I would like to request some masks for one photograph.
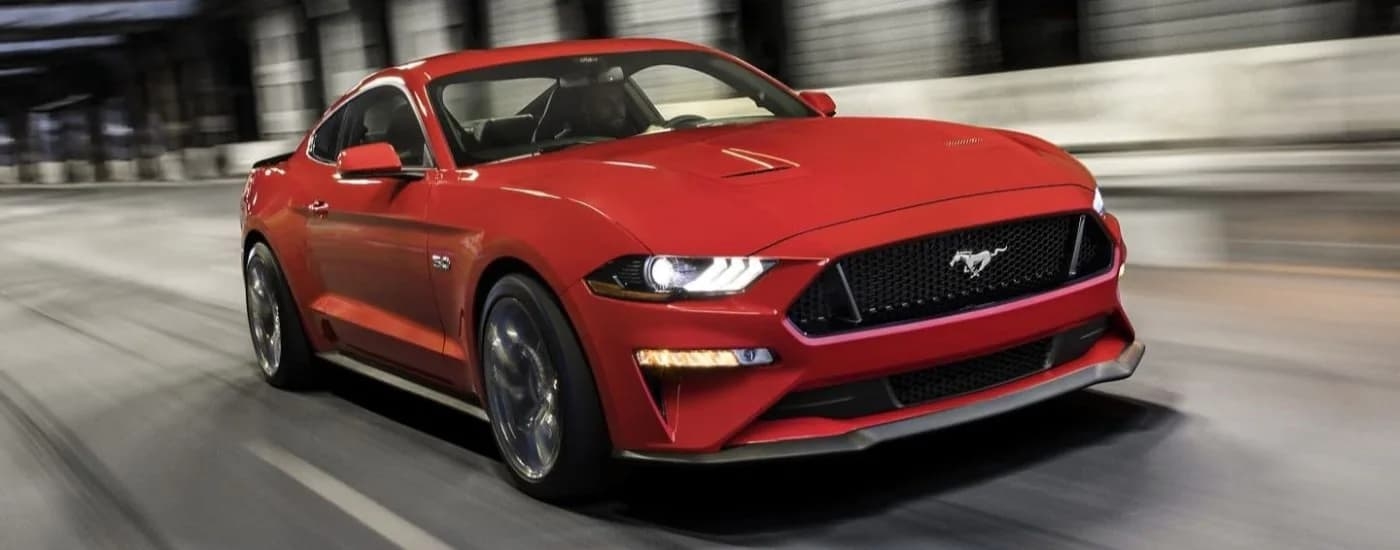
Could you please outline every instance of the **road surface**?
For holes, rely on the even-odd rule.
[[[1137,377],[1050,402],[1012,415],[875,449],[859,456],[743,467],[637,469],[618,500],[573,511],[544,506],[510,489],[486,428],[469,418],[344,373],[328,392],[294,395],[264,386],[256,377],[246,331],[238,267],[237,185],[156,189],[0,190],[0,496],[0,548],[723,548],[1375,548],[1400,546],[1400,475],[1400,279],[1340,274],[1132,269],[1125,280],[1124,298],[1150,349]]]

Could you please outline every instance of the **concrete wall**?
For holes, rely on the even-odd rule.
[[[316,29],[319,36],[322,52],[321,59],[324,85],[323,98],[326,105],[330,105],[366,76],[379,68],[377,61],[371,59],[370,45],[365,38],[371,34],[362,15],[350,9],[324,15],[317,19]]]
[[[838,86],[858,83],[938,77],[956,72],[963,62],[958,42],[963,39],[956,0],[789,0],[790,10],[791,61],[792,83],[799,86]]]
[[[491,44],[497,47],[556,40],[563,37],[555,0],[490,0],[488,7]]]
[[[298,45],[298,34],[304,32],[292,7],[266,10],[252,20],[250,33],[253,50],[254,83],[260,116],[260,127],[264,135],[271,138],[283,138],[301,134],[320,113],[307,104],[305,88],[312,82],[311,62]]]
[[[400,63],[461,49],[462,38],[454,35],[457,26],[461,24],[461,14],[457,7],[457,2],[446,0],[393,0],[388,8],[395,63]]]
[[[720,36],[717,15],[719,8],[717,0],[611,0],[612,16],[617,36],[628,36],[663,37],[714,46],[719,44]]]
[[[934,118],[1025,130],[1067,147],[1124,147],[1200,141],[1236,141],[1345,139],[1400,132],[1400,36],[1328,41],[1160,57],[954,78],[914,80],[830,88],[841,114],[895,115]]]
[[[1086,0],[1081,3],[1081,19],[1086,32],[1085,42],[1091,59],[1106,60],[1252,47],[1285,43],[1340,38],[1347,35],[1354,11],[1352,0],[1240,0],[1218,1],[1181,0]]]

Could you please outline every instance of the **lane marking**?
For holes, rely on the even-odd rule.
[[[244,446],[264,461],[281,471],[344,512],[362,523],[390,542],[402,548],[417,550],[448,549],[452,547],[334,477],[286,451],[266,443],[249,443]]]

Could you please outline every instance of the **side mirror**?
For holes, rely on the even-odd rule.
[[[420,169],[405,169],[392,145],[383,142],[379,142],[345,148],[339,155],[337,161],[337,169],[339,176],[346,178],[387,178],[413,180],[423,178],[424,172]]]
[[[826,116],[834,116],[836,113],[836,105],[834,100],[830,95],[825,92],[819,91],[801,91],[798,96],[809,105]]]

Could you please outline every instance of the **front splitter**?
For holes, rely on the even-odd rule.
[[[622,459],[651,462],[703,465],[737,463],[857,452],[885,442],[931,432],[1002,414],[1062,395],[1102,383],[1125,379],[1134,374],[1145,352],[1145,344],[1136,340],[1124,349],[1116,359],[1087,366],[1070,374],[1009,394],[964,406],[860,429],[836,436],[747,444],[709,453],[675,453],[623,451],[616,454]]]

